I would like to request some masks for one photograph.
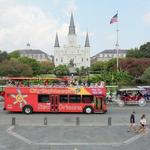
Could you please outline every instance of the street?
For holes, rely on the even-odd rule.
[[[146,115],[147,123],[150,124],[150,104],[148,103],[145,107],[133,106],[118,107],[118,106],[114,104],[109,106],[107,114],[93,114],[89,115],[85,114],[72,114],[74,113],[67,114],[63,113],[59,114],[53,113],[34,113],[30,115],[26,115],[21,113],[12,113],[0,110],[0,150],[17,150],[15,149],[22,150],[81,150],[123,150],[127,149],[129,150],[133,149],[140,150],[144,148],[144,150],[149,150],[150,144],[148,139],[150,139],[149,128],[146,135],[141,135],[131,132],[127,132],[129,123],[130,113],[135,110],[136,114],[136,123],[139,124],[140,117],[144,112]],[[16,117],[15,118],[15,122],[12,122],[12,118]],[[12,123],[16,125],[12,126]],[[150,127],[148,124],[148,128]]]

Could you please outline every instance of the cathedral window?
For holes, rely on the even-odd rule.
[[[63,59],[61,57],[61,62],[63,62]]]
[[[57,57],[56,59],[56,63],[58,61]]]
[[[88,62],[88,57],[87,60]]]
[[[82,61],[83,63],[83,59],[82,57]]]

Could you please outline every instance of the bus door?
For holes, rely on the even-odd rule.
[[[94,107],[95,111],[101,111],[103,108],[103,99],[99,96],[94,96],[95,109]]]
[[[53,112],[58,112],[59,98],[59,96],[57,95],[51,95],[50,99],[51,103],[50,111]]]

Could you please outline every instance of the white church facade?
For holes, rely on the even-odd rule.
[[[56,35],[54,47],[54,62],[55,66],[62,65],[69,65],[71,61],[75,68],[86,67],[84,68],[90,67],[90,46],[88,34],[87,32],[85,40],[85,44],[82,48],[77,42],[77,37],[75,29],[73,14],[71,13],[70,23],[69,27],[68,38],[68,42],[65,46],[61,47],[59,43],[59,40],[57,32]]]

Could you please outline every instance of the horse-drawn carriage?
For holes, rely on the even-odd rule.
[[[138,106],[142,107],[146,105],[146,101],[144,96],[143,93],[145,90],[146,89],[140,88],[126,88],[122,89],[119,89],[117,95],[117,102],[119,106],[122,106],[130,104],[135,105],[140,105]]]

